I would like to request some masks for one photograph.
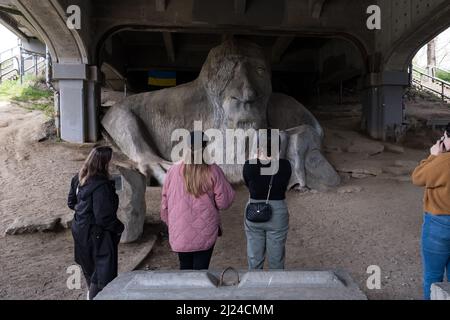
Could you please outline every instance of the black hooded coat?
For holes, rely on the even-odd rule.
[[[118,262],[118,246],[121,234],[125,228],[117,217],[117,212],[119,200],[114,187],[114,182],[103,176],[96,176],[92,177],[82,186],[79,185],[78,174],[72,178],[70,191],[68,197],[68,207],[75,211],[74,217],[71,228],[75,246],[75,262],[81,266],[89,287],[92,282],[102,289],[105,286],[117,276]]]

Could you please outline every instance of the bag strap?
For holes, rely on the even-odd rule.
[[[272,175],[270,180],[268,193],[266,201],[266,204],[268,204],[270,195],[273,182],[274,175]]]

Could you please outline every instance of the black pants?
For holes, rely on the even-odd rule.
[[[208,270],[210,262],[214,248],[214,246],[207,250],[194,252],[178,253],[180,264],[180,270]]]
[[[72,233],[74,240],[74,246],[75,262],[81,266],[88,286],[90,290],[90,298],[92,298],[106,286],[110,282],[117,277],[118,271],[118,245],[120,237],[108,231],[101,230],[100,228],[91,226],[79,226],[75,224],[72,227]]]

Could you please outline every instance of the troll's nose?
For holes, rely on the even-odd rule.
[[[257,93],[256,91],[251,85],[247,84],[242,88],[242,101],[245,102],[251,102],[257,99]]]

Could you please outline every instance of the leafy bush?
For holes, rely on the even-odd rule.
[[[53,107],[53,92],[45,86],[45,79],[28,76],[24,78],[22,85],[19,80],[6,80],[0,84],[0,100],[16,102],[21,106],[29,110],[36,110],[43,111],[47,116],[52,117],[54,112]]]
[[[442,70],[437,70],[436,75],[436,77],[448,82],[450,82],[450,72],[446,72]]]

